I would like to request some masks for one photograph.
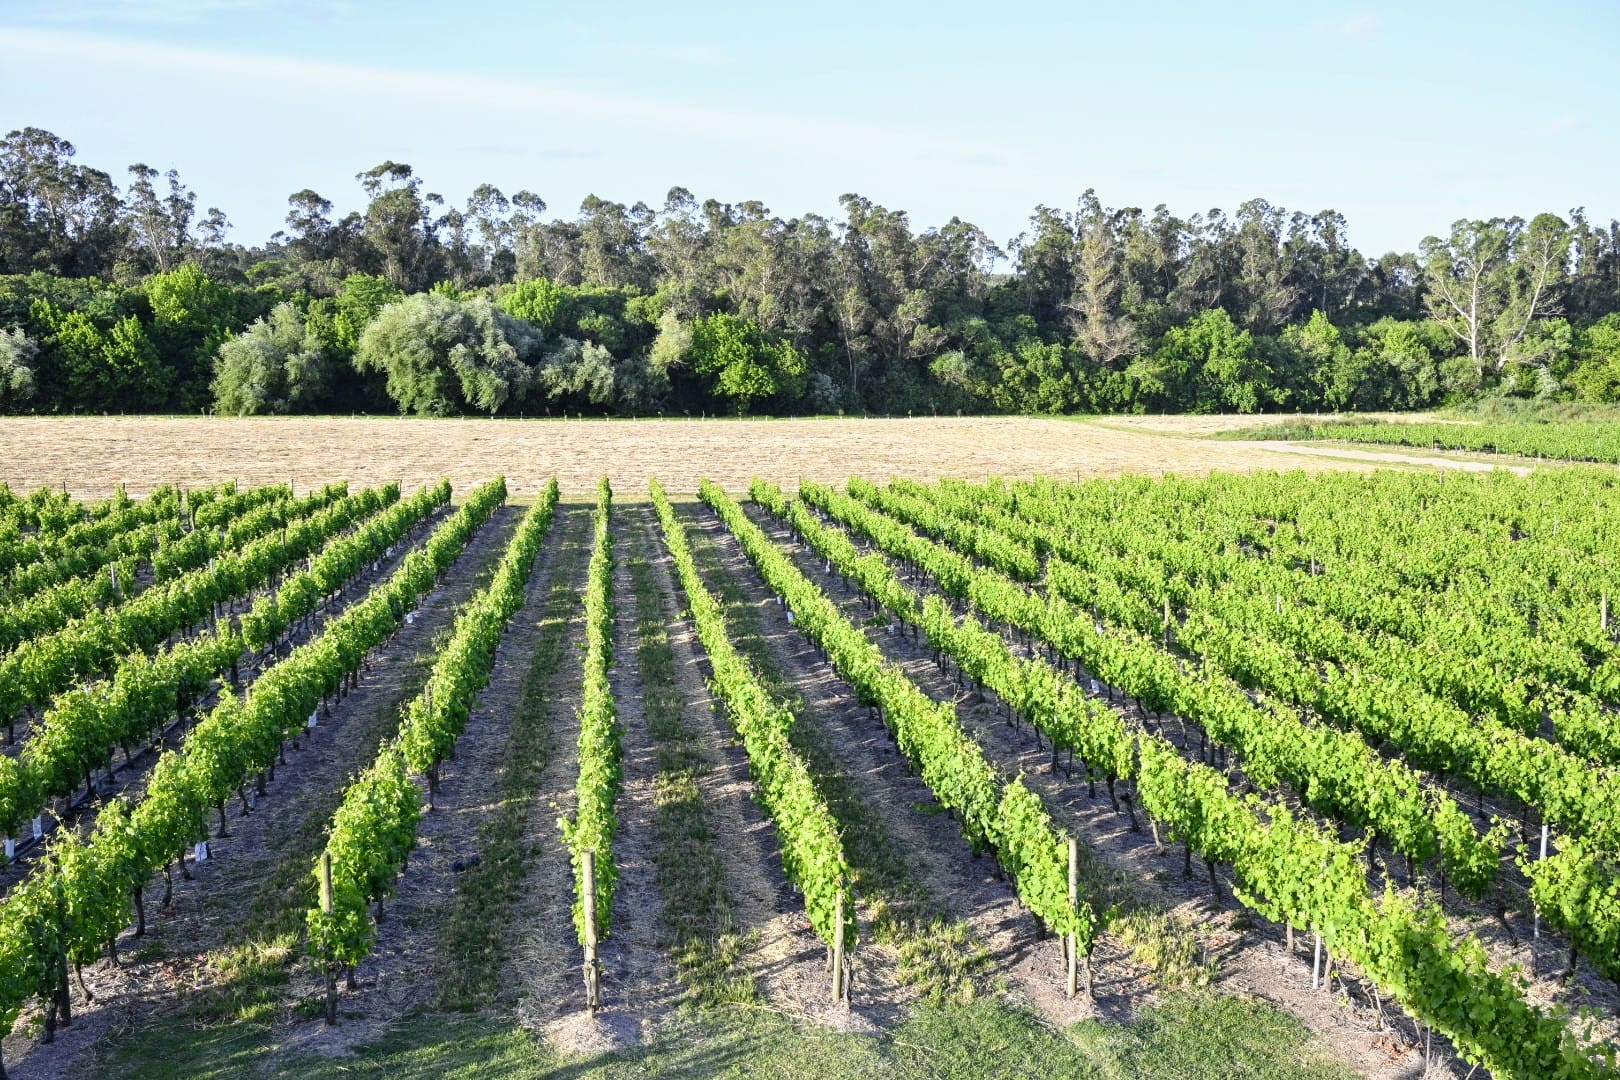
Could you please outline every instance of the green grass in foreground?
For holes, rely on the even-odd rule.
[[[831,1080],[877,1078],[964,1080],[986,1076],[1166,1080],[1197,1078],[1343,1078],[1354,1074],[1314,1054],[1299,1023],[1267,1006],[1203,992],[1174,995],[1127,1026],[1087,1020],[1062,1033],[1043,1024],[1030,1013],[995,1000],[927,1007],[881,1036],[846,1034],[801,1025],[765,1010],[679,1011],[661,1026],[648,1044],[613,1054],[563,1059],[509,1022],[482,1015],[404,1023],[350,1057],[299,1056],[285,1060],[267,1075],[327,1078],[385,1076],[392,1080],[421,1077],[547,1077],[559,1080],[628,1080],[632,1078],[767,1077]],[[250,1074],[258,1062],[227,1054],[203,1077]],[[161,1063],[151,1072],[130,1072],[132,1078],[164,1074]]]

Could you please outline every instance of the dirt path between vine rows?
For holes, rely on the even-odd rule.
[[[747,754],[709,687],[712,670],[676,579],[674,563],[661,536],[661,527],[650,509],[639,511],[645,553],[653,569],[682,701],[684,726],[695,734],[706,764],[695,780],[702,794],[704,817],[720,860],[735,925],[748,937],[743,961],[764,1001],[776,1011],[807,1018],[822,1014],[827,996],[824,951],[782,866],[781,852],[772,824],[756,801]]]
[[[122,967],[111,968],[104,959],[84,973],[97,1001],[81,1012],[76,999],[73,1026],[59,1032],[55,1046],[37,1046],[20,1025],[5,1049],[9,1072],[20,1080],[77,1075],[102,1035],[143,1022],[172,1022],[177,995],[195,996],[217,990],[229,976],[217,967],[211,954],[222,947],[254,940],[257,930],[298,902],[306,890],[309,866],[348,776],[372,759],[379,738],[393,730],[399,706],[431,660],[434,637],[473,590],[475,579],[497,558],[517,519],[517,510],[504,507],[480,528],[440,583],[419,600],[412,622],[366,659],[359,686],[298,741],[249,815],[235,801],[227,806],[229,836],[209,840],[210,859],[192,867],[194,881],[175,876],[172,905],[161,907],[162,876],[147,891],[147,937],[136,940],[131,926],[119,938]]]
[[[547,1028],[560,1045],[574,1050],[606,1038],[617,1044],[642,1042],[650,1035],[657,1021],[678,1001],[679,989],[673,964],[659,942],[663,903],[656,880],[655,857],[657,853],[655,783],[658,756],[650,735],[636,650],[638,608],[627,559],[631,556],[625,530],[637,527],[624,508],[615,506],[611,524],[614,566],[612,574],[612,654],[609,679],[621,735],[623,781],[616,801],[617,827],[612,853],[619,874],[613,901],[610,932],[600,946],[602,1010],[593,1022],[582,1013],[583,991],[564,996],[558,1004],[560,1014]]]
[[[582,600],[591,539],[590,510],[580,509],[578,565],[561,658],[545,689],[550,732],[522,836],[529,857],[505,934],[501,953],[502,981],[517,988],[516,1016],[521,1025],[541,1038],[548,1038],[547,1028],[568,1010],[577,1008],[583,999],[582,957],[573,922],[574,879],[569,854],[558,829],[558,819],[574,811],[578,764],[579,711],[581,707],[585,630]]]

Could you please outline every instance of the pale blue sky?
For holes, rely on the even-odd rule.
[[[126,179],[130,162],[178,168],[202,206],[223,207],[240,242],[258,243],[283,224],[287,195],[308,185],[347,210],[362,200],[353,174],[389,158],[412,164],[429,189],[460,205],[478,182],[533,190],[566,217],[586,194],[658,205],[672,184],[730,202],[757,197],[779,214],[837,213],[837,196],[851,190],[908,213],[918,229],[961,215],[1006,244],[1038,203],[1067,208],[1090,185],[1108,205],[1167,205],[1183,216],[1259,195],[1296,210],[1338,209],[1349,217],[1352,243],[1370,255],[1410,248],[1459,217],[1562,212],[1581,204],[1599,220],[1620,216],[1620,2],[1202,3],[887,3],[832,0],[802,6],[651,3],[371,3],[358,0],[0,0],[0,126],[43,125],[77,144],[80,160]]]

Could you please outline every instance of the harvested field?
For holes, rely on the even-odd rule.
[[[408,490],[447,475],[459,492],[503,472],[514,495],[532,495],[554,474],[565,492],[584,492],[605,474],[620,491],[639,494],[656,475],[673,491],[693,491],[704,474],[731,489],[742,489],[756,475],[790,483],[802,476],[835,483],[852,474],[917,478],[1049,475],[1071,477],[1220,470],[1370,468],[1379,462],[1298,453],[1288,444],[1254,444],[1176,437],[1206,434],[1226,421],[1252,423],[1254,417],[1110,418],[1094,422],[1017,418],[732,421],[636,420],[525,421],[302,418],[213,419],[209,418],[88,417],[0,419],[0,479],[17,489],[65,487],[78,497],[106,497],[120,481],[137,494],[163,483],[199,485],[233,477],[245,485],[293,480],[299,489],[344,479],[359,486],[400,479]],[[1423,464],[1447,464],[1439,455],[1421,455]]]

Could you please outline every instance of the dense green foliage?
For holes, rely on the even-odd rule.
[[[469,718],[475,698],[489,679],[497,646],[507,623],[522,605],[534,559],[551,526],[560,492],[553,479],[522,519],[489,585],[465,604],[459,612],[450,639],[437,658],[423,691],[407,706],[397,739],[413,772],[428,777],[430,794],[436,793],[439,766],[450,753]]]
[[[612,490],[605,477],[599,483],[593,522],[593,551],[588,567],[585,600],[586,642],[578,741],[579,768],[573,814],[558,819],[562,838],[568,848],[575,878],[574,924],[581,945],[587,944],[585,854],[594,855],[594,927],[599,939],[611,935],[613,903],[619,872],[612,853],[618,824],[616,801],[623,782],[623,749],[615,699],[609,677],[615,621],[613,540],[611,530]]]
[[[327,489],[288,504],[289,517],[255,517],[259,532],[237,537],[241,546],[158,585],[125,602],[91,609],[53,632],[27,640],[0,659],[0,722],[10,723],[27,707],[44,705],[75,678],[97,670],[119,656],[155,650],[169,637],[216,613],[216,605],[264,584],[294,559],[305,557],[324,543],[330,533],[351,520],[341,516],[345,508],[326,505],[343,493],[341,488]]]
[[[1065,743],[1112,781],[1129,779],[1149,817],[1211,864],[1231,864],[1241,898],[1266,917],[1314,928],[1417,1017],[1450,1035],[1467,1058],[1511,1076],[1604,1075],[1557,1016],[1544,1015],[1526,1001],[1514,978],[1493,972],[1477,939],[1454,940],[1439,908],[1418,906],[1391,892],[1380,900],[1371,895],[1356,856],[1363,843],[1345,843],[1274,804],[1264,807],[1229,790],[1227,776],[1201,762],[1190,762],[1161,734],[1137,720],[1127,727],[1113,711],[1081,698],[1043,695],[1027,670],[1042,672],[1048,689],[1072,678],[1033,656],[1020,676],[1000,635],[975,633],[970,619],[957,628],[948,609],[934,600],[920,606],[878,556],[852,567],[858,581],[904,620],[920,616],[932,640],[1027,714],[1057,746]],[[1152,644],[1097,619],[1117,617],[1107,598],[1120,595],[1121,583],[1094,593],[1090,612],[1052,592],[1044,597],[1014,582],[986,542],[976,564],[895,519],[817,485],[805,485],[804,496],[912,565],[924,568],[950,594],[964,598],[988,619],[1020,630],[1135,698],[1145,711],[1181,714],[1244,739],[1243,765],[1261,786],[1292,770],[1296,790],[1305,800],[1348,780],[1345,753],[1333,753],[1321,739],[1285,746],[1237,717],[1250,703],[1239,694],[1225,703],[1191,685],[1199,681],[1175,663],[1155,663]],[[1009,528],[994,530],[1017,549],[1009,531],[1056,540],[1072,525],[1074,541],[1108,551],[1097,532],[1129,534],[1124,549],[1136,554],[1167,519],[1159,515],[1081,513],[1064,485],[1021,485],[941,492],[941,505],[969,520],[999,514]],[[1538,900],[1607,971],[1616,934],[1607,863],[1574,842],[1559,859],[1529,867]],[[1248,479],[1222,478],[1214,482],[1165,481],[1150,494],[1180,502],[1200,483],[1259,518],[1281,512],[1263,501],[1274,491]],[[792,512],[780,492],[758,484],[754,491],[825,551],[836,550],[815,518]],[[1104,483],[1077,489],[1098,499],[1129,501],[1144,490],[1141,484]],[[1465,486],[1446,508],[1479,516],[1485,492]],[[938,511],[914,496],[912,503],[888,503],[921,523],[932,521]],[[1168,614],[1159,626],[1167,645],[1179,636]],[[1398,787],[1368,797],[1398,807]],[[1371,809],[1346,800],[1342,822]],[[883,492],[856,482],[851,489],[875,501]],[[1222,530],[1201,519],[1199,535],[1220,538]],[[1276,485],[1298,497],[1298,474]],[[1520,488],[1495,494],[1517,502],[1531,492]],[[1057,529],[1033,533],[1021,526],[1048,521]],[[1398,476],[1390,486],[1428,490]],[[1468,820],[1452,811],[1449,817],[1472,835]],[[1191,569],[1180,560],[1166,564],[1177,573]],[[1121,574],[1136,566],[1121,558]]]
[[[329,540],[312,561],[321,564],[321,577],[310,571],[289,577],[275,593],[266,592],[243,617],[242,633],[227,624],[149,657],[139,652],[119,660],[108,679],[58,694],[34,725],[13,767],[0,774],[0,832],[14,836],[23,820],[42,812],[46,798],[67,795],[97,767],[109,763],[114,747],[122,747],[126,755],[175,719],[189,714],[217,678],[235,670],[248,651],[272,645],[298,620],[307,618],[331,592],[408,531],[443,500],[433,488],[397,504],[397,489],[391,485],[342,500],[315,519],[329,536],[351,524],[372,515],[358,531]],[[313,584],[317,580],[330,582],[325,589]],[[328,578],[327,574],[340,568],[342,574]]]
[[[38,995],[52,1018],[66,1000],[65,981],[54,976],[68,964],[88,962],[107,950],[130,919],[131,906],[153,874],[184,856],[185,849],[208,838],[207,816],[249,779],[274,765],[285,741],[296,736],[325,698],[347,691],[368,654],[399,630],[412,607],[454,562],[481,520],[476,513],[457,513],[441,525],[419,549],[406,556],[392,574],[310,640],[264,671],[244,698],[228,694],[188,731],[179,751],[162,755],[151,770],[143,794],[116,799],[102,808],[88,836],[58,834],[43,863],[0,903],[0,939],[12,944],[0,986],[0,1025],[12,1024],[30,995]],[[435,489],[447,499],[447,482]]]
[[[1583,212],[1459,221],[1411,251],[1369,258],[1350,247],[1342,214],[1289,212],[1262,199],[1181,219],[1165,209],[1107,208],[1088,190],[1069,211],[1037,206],[1026,230],[1003,247],[961,219],[917,231],[903,213],[845,194],[841,218],[776,216],[756,201],[729,205],[671,188],[660,208],[587,197],[574,219],[549,218],[539,196],[480,185],[460,209],[425,191],[410,166],[390,161],[357,175],[365,208],[337,217],[331,202],[308,188],[290,196],[286,230],[251,248],[225,241],[225,215],[212,209],[198,221],[194,195],[170,172],[170,195],[158,200],[144,166],[125,193],[105,173],[76,164],[72,144],[36,127],[0,140],[0,411],[370,411],[498,413],[903,412],[1246,411],[1415,408],[1485,396],[1620,401],[1620,224],[1589,223]],[[358,360],[366,327],[408,296]]]
[[[722,489],[705,479],[699,496],[716,511],[767,583],[793,614],[797,626],[823,649],[840,675],[853,686],[863,704],[877,708],[901,752],[908,757],[937,800],[961,822],[964,835],[975,848],[992,852],[1013,883],[1022,902],[1055,933],[1078,936],[1083,953],[1089,953],[1101,920],[1086,897],[1070,903],[1067,887],[1067,840],[1055,827],[1042,800],[1019,779],[1005,780],[962,726],[953,703],[933,701],[857,627],[817,585],[807,578]]]
[[[374,926],[367,907],[389,897],[414,845],[424,800],[409,774],[413,771],[429,775],[431,791],[437,788],[438,765],[464,727],[475,696],[487,680],[505,623],[521,604],[536,552],[550,525],[557,498],[554,483],[519,524],[491,583],[459,610],[449,645],[438,655],[426,689],[407,706],[397,734],[380,748],[375,761],[345,790],[315,868],[317,903],[306,912],[310,953],[327,972],[362,961],[374,943]],[[504,477],[477,489],[446,526],[449,536],[470,536],[506,499]],[[323,878],[330,863],[330,895]]]

